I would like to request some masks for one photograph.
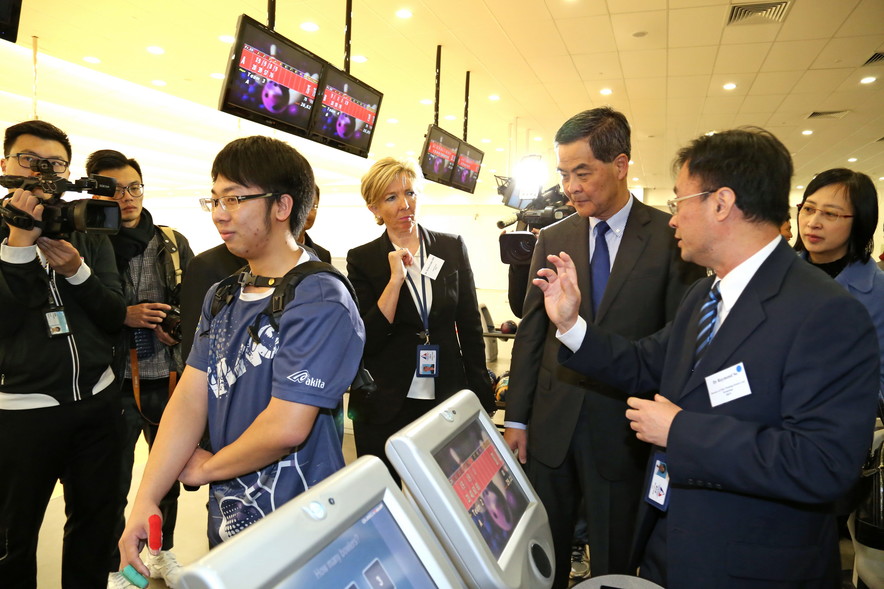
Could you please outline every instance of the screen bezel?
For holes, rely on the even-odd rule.
[[[464,141],[460,141],[460,145],[455,156],[455,164],[450,177],[450,185],[455,188],[466,192],[472,194],[474,193],[481,171],[482,164],[484,160],[484,151],[483,151]],[[476,177],[472,182],[466,183],[462,183],[457,180],[458,163],[461,153],[464,149],[468,149],[480,155],[478,160],[479,166]]]
[[[376,134],[383,97],[383,93],[362,81],[326,62],[326,66],[323,71],[312,110],[308,136],[310,140],[362,157],[367,157]],[[322,110],[323,98],[331,75],[337,75],[366,92],[371,93],[377,96],[377,108],[375,112],[375,119],[368,142],[364,147],[357,145],[342,138],[332,137],[324,134],[317,130]]]
[[[285,586],[284,582],[376,505],[383,503],[409,543],[426,571],[438,587],[464,587],[463,582],[437,540],[394,482],[385,465],[377,457],[367,456],[358,459],[343,469],[287,503],[252,526],[213,549],[206,555],[184,568],[180,586],[184,589],[237,589],[248,586],[257,589]],[[319,506],[323,511],[322,517],[313,516]],[[277,553],[285,555],[285,561],[277,557]],[[273,550],[282,545],[285,550]]]
[[[319,89],[325,69],[330,65],[320,57],[260,23],[246,14],[241,14],[237,24],[237,33],[230,54],[221,94],[219,100],[219,109],[223,112],[298,136],[304,137],[308,135],[313,118],[316,100],[319,95]],[[231,97],[239,70],[239,63],[242,50],[247,34],[253,30],[259,34],[268,36],[291,51],[302,55],[309,60],[317,61],[319,68],[316,93],[310,114],[302,126],[269,113],[251,108],[232,102]]]
[[[386,453],[413,498],[449,553],[456,566],[468,584],[481,586],[522,587],[526,581],[531,585],[539,576],[533,564],[528,562],[527,552],[532,542],[540,545],[553,561],[552,541],[545,509],[519,464],[472,391],[463,390],[443,402],[423,416],[389,438],[385,446]],[[528,504],[499,558],[495,557],[435,459],[435,455],[474,420],[478,420],[528,500]],[[526,575],[534,575],[534,579],[527,579]]]
[[[461,140],[451,133],[434,124],[430,124],[427,129],[420,157],[419,164],[425,179],[447,186],[452,186],[451,181],[452,174],[456,168],[457,156],[460,149]],[[451,140],[456,146],[454,149],[454,161],[451,170],[444,174],[437,174],[433,172],[428,172],[425,168],[425,161],[428,155],[431,139],[433,133],[437,133]]]

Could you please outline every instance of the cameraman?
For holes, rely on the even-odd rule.
[[[104,584],[113,550],[119,468],[118,402],[114,394],[113,347],[125,316],[125,305],[108,238],[74,232],[68,240],[43,238],[40,226],[26,230],[0,223],[0,450],[0,586],[11,589],[35,587],[37,538],[45,510],[58,479],[64,484],[66,520],[62,561],[62,587],[98,587]],[[72,151],[67,134],[49,123],[35,120],[17,124],[6,129],[0,166],[5,176],[32,176],[31,163],[41,162],[66,179]],[[44,201],[53,197],[36,188],[31,191],[18,188],[4,201],[39,221],[43,219]]]
[[[119,233],[110,237],[127,305],[124,334],[120,346],[126,358],[118,357],[121,378],[122,432],[121,478],[118,485],[119,497],[116,537],[121,535],[125,524],[124,510],[131,481],[135,446],[142,431],[148,446],[152,448],[161,416],[183,366],[180,348],[180,327],[176,330],[168,320],[177,315],[168,315],[173,307],[179,308],[181,275],[193,256],[186,237],[173,230],[174,241],[155,224],[149,211],[143,207],[144,185],[139,163],[116,150],[99,150],[89,156],[86,163],[87,174],[110,177],[116,180],[116,192],[113,197],[94,197],[118,202],[121,209],[121,228]],[[177,582],[180,566],[171,550],[173,545],[180,485],[176,482],[160,503],[163,525],[162,551],[150,559],[148,566],[153,577],[162,577],[171,587]],[[128,582],[117,573],[118,557],[111,567],[111,581],[121,580],[120,588],[128,586]]]

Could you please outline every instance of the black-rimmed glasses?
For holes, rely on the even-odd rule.
[[[112,198],[115,200],[121,200],[125,197],[125,192],[128,192],[133,198],[138,199],[142,197],[144,193],[144,183],[133,182],[127,185],[117,185],[115,192]]]
[[[58,174],[62,173],[68,168],[69,162],[65,160],[56,158],[44,158],[32,153],[18,153],[5,156],[7,159],[15,157],[21,167],[28,169],[32,169],[32,164],[41,160],[46,161],[50,163],[54,172]]]

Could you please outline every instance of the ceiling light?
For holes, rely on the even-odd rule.
[[[156,86],[161,87],[163,87],[167,85],[167,82],[166,82],[162,80],[153,80],[151,83]]]
[[[802,185],[797,185],[795,188],[798,190],[803,190],[805,187]]]
[[[646,36],[647,36],[648,32],[646,31],[636,31],[631,35],[635,38],[642,38]]]
[[[235,37],[231,35],[221,35],[218,37],[219,41],[226,43],[231,44],[235,41]]]
[[[425,98],[420,100],[420,104],[427,105],[429,105],[433,104],[433,100]]]
[[[540,142],[541,140],[542,142],[542,137],[538,136],[536,136],[535,138],[534,136],[534,141]]]
[[[396,124],[399,122],[398,119],[392,118],[387,119],[387,121],[388,124]]]
[[[389,143],[386,143],[386,147],[391,148],[395,147],[395,143],[391,142],[387,142]]]
[[[870,84],[876,81],[877,78],[873,76],[867,76],[869,77],[865,77],[860,80],[860,83],[865,84]]]
[[[499,101],[500,99],[499,95],[493,94],[488,97],[490,101]]]
[[[737,87],[735,83],[730,82],[723,85],[723,89],[728,90],[732,90],[736,88]]]
[[[98,58],[93,56],[85,56],[84,58],[83,56],[83,61],[93,64],[98,64],[102,61]]]
[[[496,150],[497,152],[501,152],[505,151],[505,148],[501,147],[497,147]]]
[[[813,130],[809,130],[803,130],[802,133],[803,135],[808,136],[813,134]]]
[[[635,164],[634,160],[629,160],[629,165],[633,165]]]
[[[855,157],[848,158],[847,162],[853,163],[857,161],[857,159],[856,157]]]
[[[145,49],[150,53],[156,55],[161,55],[165,53],[164,49],[158,46],[150,46]]]
[[[481,141],[483,143],[490,143],[491,141],[491,139],[489,138],[482,138]]]
[[[608,95],[610,95],[614,92],[609,88],[604,88],[600,90],[600,94],[607,96]]]
[[[448,114],[450,115],[445,115],[444,119],[451,121],[456,120],[457,117],[454,115]]]
[[[218,72],[210,74],[211,78],[219,80],[223,80],[225,76],[223,73],[216,73]]]
[[[351,58],[351,62],[352,61],[356,63],[364,63],[368,61],[367,57],[366,57],[362,55],[356,55]]]
[[[412,150],[408,150],[410,151],[406,151],[406,155],[409,156],[414,156],[415,154],[416,153]]]
[[[407,19],[412,17],[412,12],[408,9],[404,8],[399,10],[395,13],[397,17],[403,19]]]
[[[633,177],[632,180],[634,182],[638,182],[639,180],[639,178],[637,177]]]
[[[303,31],[308,32],[315,32],[319,30],[319,25],[315,23],[307,21],[307,22],[301,23],[300,27]]]

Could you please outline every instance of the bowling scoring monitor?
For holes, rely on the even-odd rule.
[[[363,457],[287,503],[257,523],[210,551],[207,555],[185,568],[178,586],[184,589],[240,589],[244,587],[259,589],[324,589],[382,589],[463,588],[464,584],[443,549],[394,482],[385,465],[377,457]]]
[[[386,454],[400,475],[408,491],[427,519],[469,587],[546,588],[552,584],[554,563],[552,542],[546,511],[507,445],[473,393],[464,389],[388,439],[386,446]]]

